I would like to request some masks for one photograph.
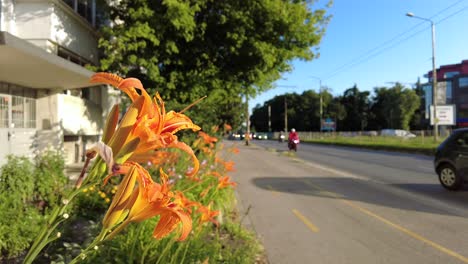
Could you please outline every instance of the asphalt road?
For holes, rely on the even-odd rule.
[[[241,141],[225,141],[227,145],[236,144],[241,153],[230,157],[236,164],[232,177],[238,184],[237,193],[245,224],[256,231],[266,250],[270,263],[405,263],[468,263],[468,187],[459,192],[448,192],[440,186],[432,167],[432,157],[388,152],[372,151],[350,148],[300,144],[298,152],[293,154],[287,151],[286,144],[273,141],[254,141],[253,145],[245,146]]]

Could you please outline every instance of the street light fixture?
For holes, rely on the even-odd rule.
[[[319,87],[320,105],[320,127],[319,125],[320,132],[322,131],[322,127],[323,111],[323,106],[322,89],[322,82],[321,78],[314,76],[310,76],[308,77],[313,78],[319,80]]]
[[[406,16],[426,21],[431,23],[432,39],[432,69],[433,67],[432,74],[433,74],[432,81],[433,112],[432,116],[434,125],[433,129],[434,137],[434,141],[438,142],[437,141],[438,137],[438,122],[436,113],[437,101],[437,77],[435,61],[435,23],[430,19],[417,16],[410,12],[409,11],[406,15]]]

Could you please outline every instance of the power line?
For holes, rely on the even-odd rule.
[[[346,63],[327,74],[324,80],[330,79],[343,72],[343,69],[349,69],[367,61],[372,58],[386,51],[419,34],[426,30],[425,28],[414,33],[409,36],[398,41],[397,40],[420,26],[425,23],[424,21],[397,35],[389,40],[366,52],[352,60]],[[460,0],[456,2],[438,12],[429,18],[435,18],[442,13],[466,0]],[[460,13],[468,8],[467,6],[441,19],[436,23],[441,23],[447,19]],[[391,43],[397,41],[397,42],[393,44]]]

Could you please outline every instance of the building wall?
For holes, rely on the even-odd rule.
[[[15,5],[10,8],[14,12],[8,15],[15,18],[7,26],[11,28],[10,33],[28,41],[52,53],[57,54],[60,46],[95,64],[98,62],[98,51],[97,44],[98,36],[95,29],[89,23],[61,0],[43,1],[38,1],[32,2],[21,0],[17,0]]]
[[[97,35],[95,31],[85,19],[75,13],[68,5],[64,4],[60,1],[56,1],[54,4],[54,11],[51,20],[51,34],[50,39],[51,39],[60,45],[76,53],[82,57],[96,64],[98,63]]]
[[[14,8],[14,0],[1,0],[0,3],[0,31],[6,31],[11,33],[12,34],[16,34],[16,26]]]
[[[0,151],[0,164],[5,161],[4,156],[9,154],[26,155],[31,156],[44,148],[51,147],[62,150],[67,163],[80,162],[86,150],[99,140],[101,136],[104,122],[110,109],[118,100],[119,91],[107,86],[97,86],[83,89],[74,89],[65,91],[56,87],[49,87],[49,89],[38,89],[26,88],[24,89],[34,91],[34,99],[36,104],[35,122],[36,126],[32,128],[0,128],[0,146],[4,146]],[[79,57],[79,61],[67,58],[71,61],[81,65],[85,62],[98,63],[98,57],[97,40],[98,36],[91,24],[77,13],[62,0],[0,0],[0,31],[6,31],[51,53],[66,58],[63,53]],[[15,93],[20,88],[14,88],[15,83],[11,82],[12,88],[0,90],[0,92],[9,96],[23,96]],[[13,131],[14,135],[11,140],[5,140]]]
[[[81,98],[64,94],[57,94],[58,110],[58,119],[61,121],[63,130],[65,135],[98,135],[102,134],[102,128],[103,124],[102,115],[102,110],[100,106]]]

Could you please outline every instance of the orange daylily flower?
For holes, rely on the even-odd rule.
[[[210,175],[212,175],[216,177],[217,178],[221,178],[221,174],[220,173],[216,171],[212,171],[211,173],[210,171]]]
[[[238,184],[230,181],[230,177],[228,176],[224,176],[220,178],[219,177],[217,188],[220,189],[225,188],[229,186],[235,187]]]
[[[128,217],[128,221],[133,222],[139,222],[148,219],[157,215],[161,217],[153,233],[153,237],[158,238],[164,237],[173,231],[177,227],[179,223],[182,223],[182,231],[178,240],[181,241],[186,239],[192,228],[191,218],[188,212],[186,212],[186,208],[182,207],[180,201],[173,201],[174,195],[169,189],[169,186],[167,182],[167,175],[160,169],[162,183],[160,184],[150,181],[145,181],[149,175],[142,167],[141,169],[146,176],[138,178],[143,182],[139,184],[134,194],[135,201],[132,205]]]
[[[239,154],[240,152],[239,148],[235,147],[234,147],[230,149],[231,152],[235,154]]]
[[[218,138],[214,137],[213,137],[202,131],[199,131],[198,135],[202,138],[205,144],[209,144],[212,149],[214,146],[213,142],[214,143],[218,141]]]
[[[211,222],[217,226],[219,226],[218,220],[217,222],[214,218],[214,217],[218,216],[220,212],[216,210],[211,210],[210,206],[207,207],[200,204],[197,210],[197,212],[201,214],[200,223],[199,222],[200,225],[206,222]]]
[[[232,130],[232,127],[228,124],[225,123],[224,125],[224,129],[225,131],[229,131]]]
[[[168,177],[161,169],[161,184],[154,182],[148,172],[138,163],[128,162],[120,167],[116,173],[128,172],[119,186],[113,201],[103,221],[104,228],[111,228],[115,226],[119,223],[124,226],[131,222],[140,222],[153,217],[159,215],[160,219],[154,230],[153,235],[154,238],[161,238],[171,233],[181,222],[182,230],[179,241],[186,239],[192,228],[192,221],[188,209],[184,206],[190,206],[189,200],[184,200],[181,193],[175,195],[171,191],[167,181]]]
[[[235,163],[232,161],[224,161],[223,159],[216,157],[215,160],[215,162],[222,165],[226,171],[232,171],[236,170],[234,168]]]
[[[134,78],[130,78],[124,79],[114,74],[101,72],[93,75],[91,79],[91,83],[103,83],[111,85],[123,91],[129,96],[133,103],[123,118],[119,127],[114,133],[112,137],[107,137],[110,142],[103,142],[110,146],[116,155],[119,152],[122,146],[133,139],[139,138],[140,142],[129,160],[141,161],[145,159],[150,159],[151,154],[154,154],[154,150],[164,148],[177,148],[182,150],[190,155],[194,163],[194,169],[191,174],[195,174],[198,171],[199,165],[198,161],[191,148],[183,142],[179,142],[175,133],[183,129],[191,129],[194,131],[200,130],[200,127],[194,124],[188,117],[181,113],[177,113],[173,111],[166,112],[163,100],[157,93],[152,100],[139,80]],[[114,116],[107,120],[115,120],[115,112]],[[140,94],[136,91],[139,90]]]

